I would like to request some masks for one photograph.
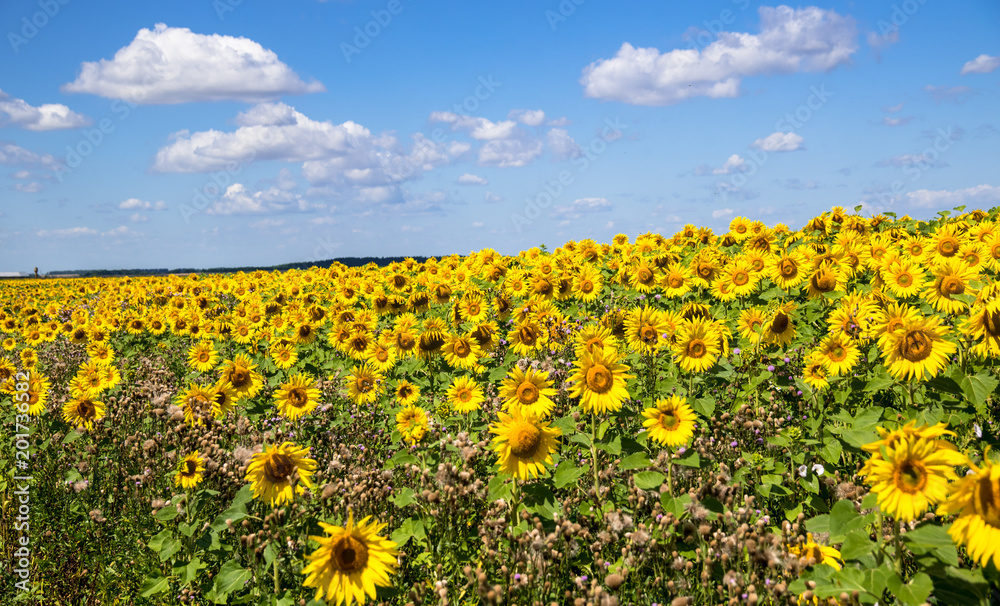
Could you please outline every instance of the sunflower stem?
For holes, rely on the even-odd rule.
[[[668,493],[673,497],[672,473],[673,467],[672,459],[673,455],[673,449],[667,446],[668,458],[667,469],[668,473],[667,475]]]
[[[276,556],[273,562],[273,571],[274,589],[276,597],[280,592],[280,579],[278,571],[278,559]]]
[[[903,578],[903,553],[899,524],[898,520],[894,519],[893,522],[893,534],[895,546],[895,554],[894,569],[901,579]]]
[[[596,413],[591,413],[591,444],[592,464],[594,479],[595,493],[595,497],[599,502],[600,496],[600,487],[598,471],[598,465],[596,443]]]

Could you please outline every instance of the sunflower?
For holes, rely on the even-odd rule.
[[[230,383],[240,399],[255,397],[263,387],[263,376],[254,370],[256,366],[247,354],[237,354],[232,360],[228,360],[222,363],[221,378]]]
[[[504,410],[520,410],[540,417],[548,415],[554,407],[554,402],[550,399],[557,394],[557,390],[553,388],[546,371],[539,371],[529,367],[522,371],[519,366],[514,366],[503,382],[499,390],[499,396],[503,401]]]
[[[21,363],[23,369],[30,370],[35,368],[38,362],[37,352],[31,348],[25,348],[20,351],[19,356]]]
[[[348,390],[350,399],[357,404],[366,404],[374,402],[378,397],[380,393],[383,376],[374,366],[366,362],[353,368],[352,374],[348,378]]]
[[[742,242],[751,236],[750,227],[750,221],[743,217],[736,217],[729,223],[729,233],[736,242]]]
[[[315,379],[304,373],[298,373],[287,382],[283,383],[276,392],[274,398],[279,411],[284,416],[292,420],[309,413],[319,405],[320,391],[316,386]]]
[[[690,291],[693,284],[693,274],[689,267],[683,264],[677,263],[670,263],[667,266],[660,284],[664,295],[670,298],[678,298]]]
[[[396,384],[393,392],[397,402],[403,406],[407,406],[413,404],[419,399],[420,393],[419,387],[404,379],[400,379]]]
[[[757,344],[761,339],[767,317],[764,311],[758,308],[752,307],[741,311],[737,324],[737,329],[741,337],[745,338],[753,344]]]
[[[28,381],[28,388],[26,392],[28,396],[28,400],[17,400],[19,406],[28,405],[27,414],[33,416],[37,416],[44,412],[49,396],[49,390],[51,386],[49,379],[39,372],[34,371],[30,373]],[[18,390],[23,394],[25,392]],[[20,407],[19,410],[24,411]]]
[[[214,404],[213,409],[217,419],[221,419],[225,417],[229,411],[235,408],[238,398],[233,386],[222,378],[214,384],[211,389],[211,396]]]
[[[102,366],[107,366],[112,364],[115,359],[115,352],[107,342],[99,342],[88,345],[87,349],[87,353],[90,360]]]
[[[830,375],[840,375],[849,373],[857,363],[860,357],[860,352],[856,345],[848,338],[841,334],[830,336],[823,340],[814,352],[821,360]]]
[[[986,305],[977,306],[970,317],[963,320],[960,328],[962,333],[980,341],[971,348],[971,352],[983,358],[992,357],[1000,357],[1000,302],[994,301]]]
[[[843,284],[845,277],[843,269],[838,266],[826,263],[820,265],[814,270],[807,283],[807,293],[809,298],[821,298],[824,294],[838,290],[843,288]]]
[[[988,459],[989,447],[987,447],[981,467],[969,462],[971,473],[961,478],[945,502],[938,507],[937,516],[948,515],[957,513],[958,517],[950,526],[949,533],[956,544],[965,546],[972,559],[980,563],[984,568],[992,560],[995,566],[1000,567],[1000,466]]]
[[[935,233],[930,236],[930,243],[934,257],[940,259],[949,259],[957,256],[963,248],[965,238],[958,234],[958,229],[956,226],[947,224],[940,227]]]
[[[174,485],[181,487],[186,490],[194,488],[203,480],[203,475],[206,468],[204,459],[199,455],[199,451],[195,451],[187,455],[180,463],[177,471],[174,476]]]
[[[359,605],[364,605],[367,597],[376,600],[376,586],[388,587],[393,585],[389,575],[394,574],[397,563],[397,543],[378,535],[387,525],[369,521],[371,516],[366,517],[355,525],[352,512],[349,508],[349,517],[345,527],[318,522],[327,536],[309,536],[321,546],[305,557],[311,561],[302,569],[302,574],[308,575],[302,585],[317,588],[315,600],[324,600],[331,604],[350,604],[353,598]]]
[[[201,425],[205,419],[220,416],[215,404],[215,396],[212,386],[203,386],[191,383],[187,389],[177,395],[175,404],[183,410],[185,422],[191,425]]]
[[[720,343],[721,339],[712,323],[702,318],[698,318],[682,323],[676,335],[674,346],[674,359],[684,372],[705,372],[714,365],[721,351]]]
[[[421,332],[416,347],[416,352],[419,357],[424,360],[428,360],[439,355],[449,336],[447,330],[447,325],[445,321],[438,318],[431,317],[424,320]]]
[[[788,302],[778,306],[771,314],[764,326],[763,337],[763,341],[767,344],[776,344],[781,346],[785,346],[789,345],[796,335],[796,327],[793,321],[793,313],[796,308],[795,303]]]
[[[757,287],[762,277],[760,273],[755,271],[747,258],[743,257],[736,257],[730,264],[723,268],[717,281],[725,281],[729,286],[728,292],[736,296],[746,296],[752,293]]]
[[[510,350],[521,356],[526,356],[532,353],[546,342],[546,338],[545,334],[538,323],[532,320],[528,320],[514,325],[512,329],[508,332],[507,338]]]
[[[633,309],[628,313],[625,323],[625,334],[628,344],[636,351],[648,354],[657,351],[668,344],[668,327],[660,311],[650,307],[638,307]]]
[[[493,351],[498,343],[497,335],[498,331],[497,323],[493,321],[489,321],[480,323],[473,328],[470,334],[476,341],[483,353],[485,355]]]
[[[670,447],[680,446],[688,443],[692,437],[697,416],[684,399],[673,394],[670,398],[657,400],[655,407],[645,409],[642,414],[646,419],[643,424],[652,439],[661,444]]]
[[[815,352],[806,357],[803,372],[803,381],[815,390],[820,391],[829,386],[827,378],[827,370],[824,356]]]
[[[188,365],[197,371],[205,373],[210,371],[218,364],[219,356],[212,342],[207,340],[200,342],[189,349],[188,354]]]
[[[252,482],[253,497],[267,502],[274,508],[286,502],[291,502],[296,494],[304,494],[303,486],[312,488],[310,478],[317,466],[316,460],[308,458],[310,448],[306,447],[299,447],[294,443],[286,441],[279,446],[273,445],[267,446],[263,452],[254,454],[247,470],[245,481]]]
[[[805,543],[800,545],[788,545],[788,552],[797,557],[802,565],[814,565],[823,564],[831,566],[836,570],[841,570],[841,553],[837,549],[819,544],[814,541],[812,533],[807,533],[807,538]]]
[[[642,293],[648,293],[655,287],[657,280],[656,274],[657,268],[653,265],[645,261],[638,261],[628,269],[628,283],[633,290]]]
[[[614,349],[616,345],[611,329],[605,326],[592,324],[584,327],[577,332],[575,337],[576,347],[576,356],[580,357],[584,351],[592,352],[596,349],[602,350],[607,349]]]
[[[938,311],[943,313],[957,315],[965,311],[968,307],[966,303],[952,298],[955,295],[967,294],[971,282],[978,277],[978,272],[974,269],[967,266],[960,259],[947,259],[936,264],[931,270],[935,280],[923,293],[924,298]]]
[[[466,334],[464,335],[453,335],[449,336],[447,342],[443,348],[443,355],[447,363],[455,369],[474,370],[479,373],[483,368],[479,363],[479,359],[483,356],[483,352],[475,338],[472,334]]]
[[[13,363],[5,357],[0,356],[0,390],[5,389],[5,384],[14,378],[17,371]]]
[[[90,431],[93,426],[93,422],[102,419],[105,415],[105,403],[94,400],[83,394],[72,394],[71,398],[62,408],[63,417],[67,424],[71,424],[78,428],[83,427]]]
[[[896,441],[894,445],[881,447],[882,457],[873,460],[861,471],[867,476],[866,481],[877,495],[880,508],[897,519],[906,522],[918,519],[929,506],[944,501],[948,494],[948,482],[957,478],[953,467],[967,464],[967,457],[955,450],[937,447],[937,441],[917,436],[906,436]]]
[[[582,302],[587,303],[595,301],[601,294],[603,287],[603,280],[600,273],[594,266],[588,264],[582,266],[576,274],[572,282],[572,287],[577,299]]]
[[[467,377],[457,377],[453,381],[446,393],[447,398],[453,409],[458,412],[463,414],[482,409],[481,405],[485,398],[482,388],[471,379]]]
[[[72,381],[78,391],[92,397],[96,397],[107,389],[106,381],[102,372],[102,367],[95,361],[88,361],[79,368]]]
[[[499,422],[490,427],[490,432],[497,435],[493,439],[494,449],[497,454],[501,473],[505,473],[523,481],[544,475],[546,471],[545,464],[553,464],[552,454],[559,445],[558,439],[562,432],[558,428],[549,427],[549,423],[529,413],[524,415],[520,410],[514,410],[509,414],[502,412],[498,413]]]
[[[382,338],[371,343],[365,352],[364,359],[376,368],[380,372],[385,373],[392,369],[396,363],[396,358],[395,351],[391,344],[391,340],[386,338]]]
[[[624,382],[632,375],[626,374],[629,369],[626,365],[619,363],[619,356],[615,350],[604,349],[586,352],[576,360],[575,371],[570,380],[573,384],[570,393],[571,397],[581,397],[581,406],[584,412],[596,412],[601,413],[620,410],[623,401],[630,397]]]
[[[298,360],[298,354],[294,345],[289,342],[279,342],[270,348],[270,355],[276,367],[283,370],[286,370],[295,364]]]
[[[909,378],[928,379],[938,374],[948,363],[948,357],[957,350],[957,345],[945,339],[949,331],[947,327],[941,326],[941,320],[939,316],[921,317],[919,315],[906,321],[894,332],[889,334],[883,353],[890,373],[898,379],[905,380]]]
[[[411,446],[422,440],[428,430],[429,424],[425,411],[419,407],[411,404],[404,407],[401,411],[396,414],[397,429],[405,441],[411,445]]]
[[[925,283],[925,274],[923,269],[919,264],[901,260],[891,264],[883,270],[882,276],[886,286],[896,297],[905,298],[918,295]]]

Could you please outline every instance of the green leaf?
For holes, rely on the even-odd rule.
[[[526,484],[522,487],[524,496],[524,502],[528,511],[547,519],[554,519],[554,514],[561,513],[561,505],[551,490],[546,484],[539,482]]]
[[[694,411],[706,418],[710,418],[715,412],[716,406],[714,399],[703,397],[694,401],[691,406]]]
[[[624,470],[640,469],[644,469],[650,466],[651,462],[648,456],[643,452],[637,452],[623,459],[619,467]]]
[[[410,487],[404,487],[397,496],[392,499],[392,501],[397,507],[402,508],[416,501],[414,497],[415,493]]]
[[[563,459],[556,469],[554,476],[554,485],[558,488],[562,488],[576,483],[578,479],[584,475],[585,471],[583,468],[577,467],[571,460]]]
[[[185,564],[174,569],[175,573],[179,576],[181,585],[185,586],[197,579],[199,570],[208,567],[196,555],[192,560]]]
[[[161,562],[166,560],[178,552],[182,547],[182,543],[178,540],[171,537],[164,540],[159,551],[159,558]]]
[[[868,536],[860,532],[853,532],[846,536],[840,549],[843,559],[848,560],[857,560],[871,553],[878,545],[869,539]]]
[[[155,577],[146,577],[139,591],[141,597],[150,597],[169,589],[169,582],[166,577],[159,576]]]
[[[245,484],[234,498],[228,509],[217,516],[210,526],[215,531],[220,532],[226,528],[226,519],[228,519],[233,523],[241,520],[247,516],[246,503],[252,500],[252,486],[249,484]]]
[[[62,441],[63,444],[69,444],[75,441],[80,438],[83,434],[73,429],[68,433]]]
[[[270,565],[275,559],[278,555],[277,551],[274,548],[274,543],[268,543],[263,553],[264,557],[265,567]]]
[[[511,498],[512,492],[512,487],[506,475],[498,474],[491,479],[488,486],[488,498],[491,503],[499,499],[503,499],[507,501]]]
[[[219,572],[216,576],[213,588],[218,596],[227,596],[231,593],[243,587],[244,583],[252,578],[251,571],[241,567],[237,561],[234,559],[223,564]]]
[[[158,553],[162,548],[164,542],[169,539],[173,539],[172,531],[169,529],[165,529],[150,539],[147,544],[150,549]]]
[[[1000,383],[999,381],[986,372],[982,372],[976,375],[966,377],[959,383],[964,394],[974,405],[977,408],[982,408],[986,401],[995,390]]]
[[[418,463],[419,460],[416,456],[405,451],[399,451],[392,456],[387,462],[385,468],[390,469],[400,465],[410,465]]]
[[[650,490],[658,488],[663,484],[666,479],[665,475],[656,471],[646,471],[635,474],[633,477],[636,487],[645,490]]]
[[[831,434],[826,436],[825,437],[823,446],[820,451],[820,455],[825,461],[831,465],[839,465],[843,449],[841,442]]]
[[[933,589],[933,583],[929,575],[923,572],[919,572],[913,576],[910,582],[904,584],[901,578],[897,575],[890,576],[887,583],[887,587],[892,594],[904,604],[910,604],[916,606],[924,603]]]
[[[901,535],[904,544],[916,555],[931,553],[939,560],[945,564],[958,567],[959,563],[957,550],[951,537],[948,533],[947,527],[931,523],[925,523],[913,530]]]
[[[674,460],[674,463],[681,466],[698,468],[701,464],[700,456],[697,450],[692,449],[689,450],[678,458]]]
[[[664,512],[672,513],[678,520],[682,517],[686,510],[685,506],[691,502],[691,498],[689,494],[684,494],[678,497],[674,497],[666,493],[662,493],[660,500]]]

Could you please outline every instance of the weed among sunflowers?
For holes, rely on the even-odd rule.
[[[990,449],[998,439],[996,358],[1000,357],[1000,228],[996,212],[942,212],[932,222],[881,215],[868,219],[835,207],[798,230],[735,218],[724,235],[689,225],[673,236],[617,236],[607,245],[587,240],[505,257],[492,250],[426,261],[295,271],[110,279],[0,282],[0,437],[9,445],[30,425],[32,591],[25,604],[528,604],[987,604],[1000,567],[1000,460]],[[1,551],[7,567],[18,544],[14,521],[20,479],[12,447],[0,450]],[[4,568],[0,596],[13,596],[15,577]]]

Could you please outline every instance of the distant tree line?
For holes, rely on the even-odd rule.
[[[415,256],[411,257],[345,257],[320,261],[291,263],[269,266],[219,267],[203,269],[187,268],[170,269],[166,268],[136,269],[63,270],[46,272],[46,276],[62,274],[72,274],[82,277],[105,277],[136,276],[201,273],[216,273],[220,274],[241,272],[268,271],[306,270],[312,267],[327,268],[335,263],[339,263],[349,267],[359,267],[373,263],[381,267],[397,262],[402,262],[409,258],[421,263],[425,262],[429,257]]]

